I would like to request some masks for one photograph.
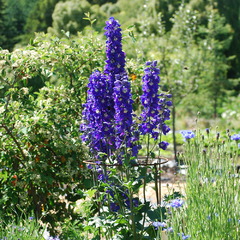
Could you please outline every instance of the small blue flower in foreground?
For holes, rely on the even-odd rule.
[[[235,134],[231,136],[231,140],[239,141],[240,139],[240,134]]]
[[[174,228],[170,227],[167,229],[166,228],[162,230],[166,230],[168,232],[169,232],[173,233],[173,229]]]
[[[180,234],[179,232],[178,234],[180,237],[181,235],[183,240],[191,238],[191,236],[189,235],[184,235],[184,233]]]
[[[184,202],[183,200],[176,199],[174,200],[170,203],[170,206],[174,208],[178,208],[182,206]]]
[[[195,136],[194,132],[190,131],[181,131],[181,133],[184,139],[185,138],[184,142],[185,141],[189,139],[196,137]]]
[[[158,230],[159,227],[163,228],[167,225],[166,224],[165,222],[155,222],[155,220],[152,224],[155,228],[155,230]]]
[[[47,240],[60,240],[60,239],[57,235],[54,239],[51,235],[51,237],[48,237]]]

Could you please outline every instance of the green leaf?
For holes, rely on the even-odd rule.
[[[92,197],[95,193],[97,190],[95,189],[91,189],[87,191],[86,193],[91,199]]]
[[[99,235],[98,235],[93,238],[91,239],[94,240],[101,240]]]
[[[30,45],[33,45],[33,39],[31,37],[30,41]]]
[[[70,33],[70,32],[68,30],[65,34],[69,39]]]
[[[127,29],[133,28],[135,25],[130,25]]]
[[[6,76],[6,72],[5,69],[2,69],[2,77],[4,78]]]
[[[51,184],[52,184],[54,179],[51,177],[46,177],[48,183]]]
[[[22,129],[21,127],[21,131],[23,134],[27,134],[28,133],[28,129],[26,127],[23,127]]]
[[[4,87],[5,86],[0,86],[0,89],[3,89]]]
[[[85,188],[89,189],[91,187],[91,183],[90,179],[86,179],[85,178],[84,183]]]
[[[151,152],[151,158],[154,159],[155,157],[155,153],[153,152]]]
[[[103,222],[102,221],[103,217],[101,215],[100,217],[96,216],[92,218],[91,218],[89,222],[88,221],[88,225],[91,225],[89,226],[93,225],[97,228],[103,226]]]

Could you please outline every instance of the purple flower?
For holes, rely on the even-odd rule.
[[[129,81],[126,73],[122,73],[124,74],[117,74],[116,76],[116,80],[114,86],[114,91],[113,95],[114,99],[115,106],[114,104],[115,110],[115,128],[117,137],[116,138],[116,145],[117,149],[122,147],[123,144],[130,148],[133,148],[133,142],[139,139],[139,137],[135,135],[132,134],[135,133],[132,128],[133,124],[133,117],[132,119],[133,111],[132,104],[133,102],[131,92],[131,85]],[[138,154],[137,153],[137,149],[134,149],[134,155]]]
[[[174,200],[170,203],[170,206],[174,208],[178,208],[182,206],[184,202],[183,200],[176,199]]]
[[[122,45],[121,40],[122,42],[122,37],[121,30],[119,22],[112,17],[110,17],[108,22],[107,20],[106,25],[107,26],[103,29],[106,31],[105,34],[107,38],[106,45],[106,52],[107,58],[104,72],[108,75],[110,82],[111,88],[112,86],[113,89],[116,78],[116,74],[120,74],[125,72],[125,54],[122,50]]]
[[[88,93],[87,101],[84,107],[83,114],[83,118],[82,116],[84,122],[81,126],[81,130],[83,131],[82,137],[83,141],[85,141],[89,143],[90,150],[97,156],[98,152],[102,152],[107,154],[110,150],[110,148],[112,152],[115,148],[114,144],[111,145],[110,142],[115,142],[114,137],[115,132],[113,127],[112,120],[114,117],[114,108],[112,107],[112,103],[111,96],[109,96],[109,84],[105,75],[102,75],[99,71],[95,71],[90,77],[88,87],[89,88]],[[111,139],[111,141],[107,140]]]
[[[141,102],[143,106],[143,112],[141,115],[142,119],[142,123],[139,125],[139,129],[142,135],[151,134],[153,139],[157,140],[160,131],[164,134],[170,131],[170,128],[163,122],[170,119],[170,110],[167,108],[172,105],[171,101],[166,101],[166,97],[170,95],[160,94],[159,96],[158,92],[160,80],[159,76],[160,72],[159,68],[157,68],[157,62],[155,61],[153,62],[146,62],[147,67],[144,72],[143,81],[143,87],[142,85],[143,94],[141,97]],[[154,131],[158,129],[159,131]]]
[[[181,131],[181,133],[183,137],[185,140],[184,141],[188,140],[195,137],[195,136],[194,132],[190,131]]]
[[[105,176],[105,175],[101,173],[100,175],[99,173],[98,180],[103,181],[108,180],[108,176]]]
[[[168,142],[164,141],[163,141],[159,143],[159,147],[164,150],[166,150],[166,149],[169,144]]]
[[[93,169],[93,166],[90,164],[87,165],[88,169]]]
[[[158,230],[159,227],[163,228],[167,225],[166,224],[165,222],[155,222],[155,220],[152,224],[155,228],[155,230]]]
[[[183,240],[191,238],[191,236],[189,235],[184,235],[184,233],[180,234],[179,232],[178,234],[180,237],[181,235]]]
[[[120,207],[118,203],[110,203],[110,207],[111,211],[116,212],[120,209]]]
[[[240,134],[235,134],[231,136],[231,140],[239,141],[240,139]]]

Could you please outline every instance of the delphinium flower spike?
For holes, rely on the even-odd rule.
[[[125,54],[122,50],[122,45],[121,40],[122,42],[122,37],[120,25],[117,20],[116,20],[112,17],[110,17],[106,24],[105,30],[105,34],[107,38],[106,45],[106,54],[107,58],[104,72],[107,74],[110,82],[110,86],[113,88],[114,87],[114,83],[116,80],[116,74],[120,74],[125,72]]]
[[[133,109],[132,104],[133,102],[131,92],[131,85],[129,81],[126,73],[122,73],[124,74],[117,74],[115,84],[113,96],[114,96],[115,110],[115,118],[116,140],[116,149],[121,148],[124,144],[127,148],[131,148],[132,150],[133,155],[136,156],[137,152],[137,148],[134,144],[134,142],[138,140],[138,136],[137,135],[133,129]]]
[[[172,106],[172,102],[165,99],[171,98],[171,94],[158,94],[160,80],[159,76],[160,72],[159,68],[157,68],[157,61],[151,62],[146,62],[147,67],[144,72],[143,81],[143,94],[141,97],[141,102],[143,106],[143,112],[141,116],[143,120],[139,127],[140,130],[143,135],[150,134],[154,140],[157,140],[159,135],[159,129],[164,135],[171,130],[165,123],[165,121],[170,119],[170,112],[169,107]],[[165,150],[168,144],[165,142],[161,142],[159,147]]]
[[[90,77],[88,87],[89,88],[88,93],[87,101],[84,106],[83,115],[83,119],[85,122],[81,126],[81,130],[83,131],[82,140],[88,142],[91,150],[96,156],[98,152],[103,152],[108,154],[110,150],[114,150],[115,146],[114,141],[115,143],[114,134],[115,134],[113,126],[112,121],[114,114],[114,110],[111,106],[111,97],[109,96],[108,83],[106,76],[102,74],[98,71],[95,71]]]

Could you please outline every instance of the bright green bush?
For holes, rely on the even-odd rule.
[[[0,197],[3,202],[0,209],[6,221],[17,204],[28,212],[33,210],[37,218],[41,217],[42,221],[50,223],[50,227],[52,234],[55,225],[70,216],[74,219],[74,213],[70,203],[67,208],[65,201],[60,201],[60,197],[64,196],[67,201],[73,202],[82,197],[81,192],[77,193],[78,189],[91,188],[90,176],[84,169],[83,160],[87,158],[87,152],[82,144],[79,134],[79,130],[81,119],[82,104],[85,100],[86,80],[93,68],[100,67],[104,61],[102,57],[103,48],[99,40],[80,37],[75,41],[70,40],[67,32],[66,39],[53,38],[49,39],[45,36],[39,36],[35,39],[30,41],[30,45],[25,49],[18,49],[11,53],[6,50],[0,50],[1,75],[0,79],[2,91],[5,95],[0,100],[0,116],[1,120],[0,129],[0,164],[1,168]],[[38,89],[31,86],[31,78],[42,79],[43,88]],[[54,87],[50,84],[57,81],[58,85]]]

